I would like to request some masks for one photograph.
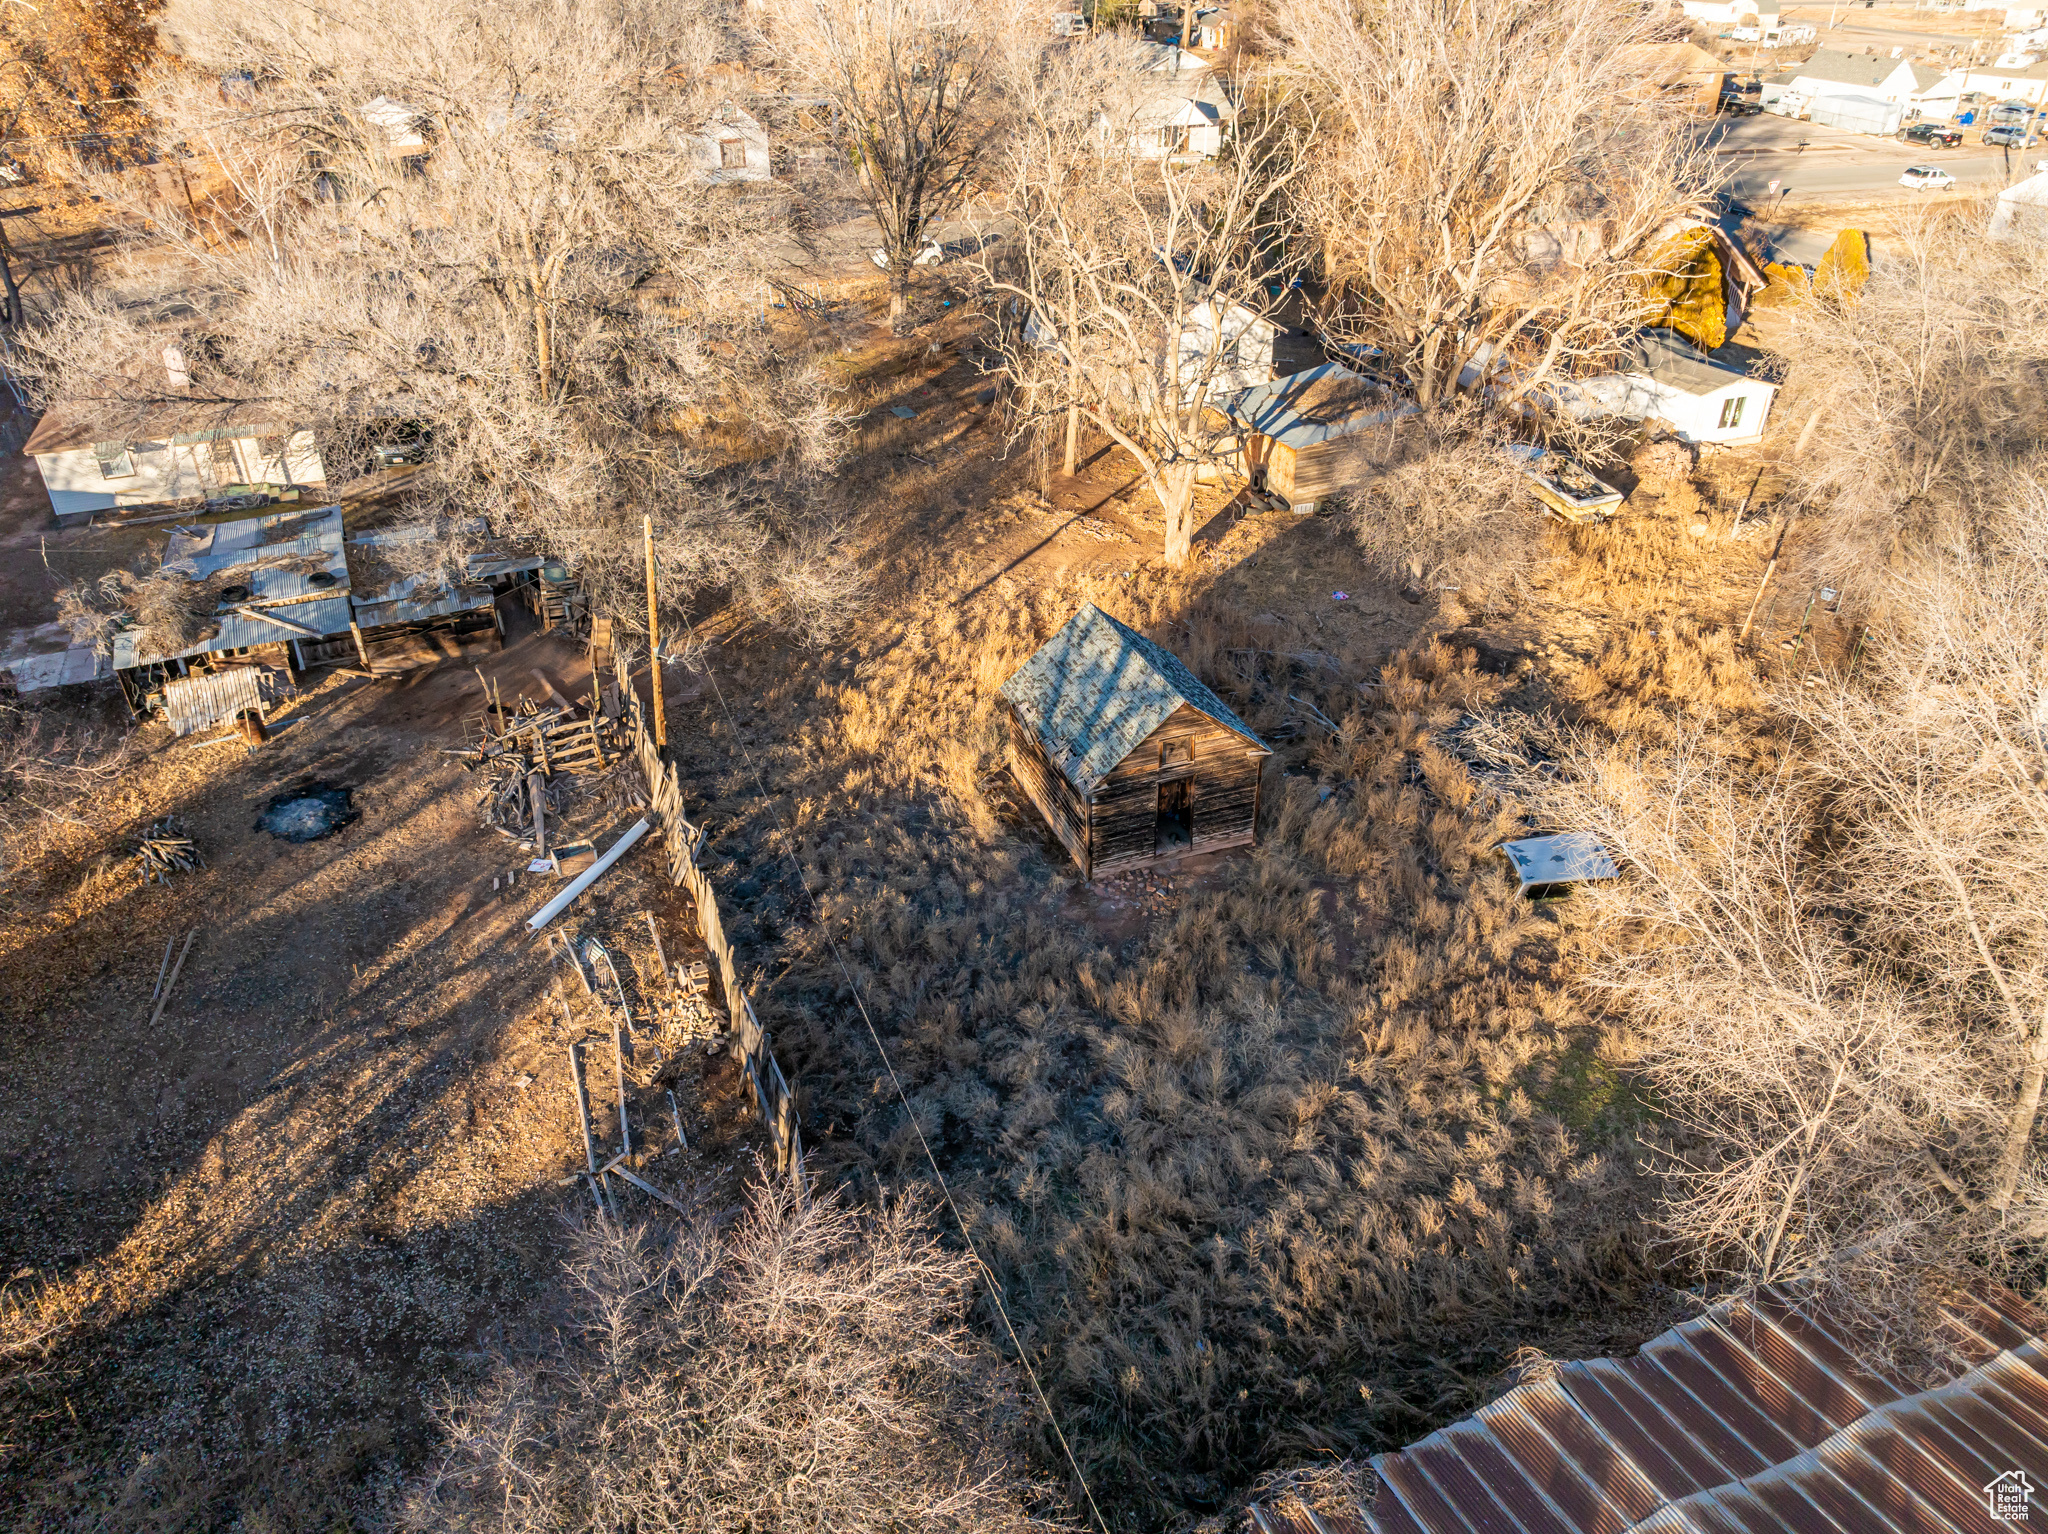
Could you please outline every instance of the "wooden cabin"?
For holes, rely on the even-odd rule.
[[[1413,406],[1395,404],[1374,381],[1333,362],[1247,389],[1230,403],[1230,414],[1243,433],[1243,464],[1254,489],[1277,496],[1299,515],[1313,512],[1324,502],[1367,481],[1375,473],[1372,452],[1376,445],[1384,450],[1384,433],[1376,432],[1415,410]]]
[[[1221,700],[1168,651],[1090,604],[1085,606],[1005,684],[1000,693],[1010,707],[1010,770],[1089,879],[1254,843],[1263,765],[1270,752]]]

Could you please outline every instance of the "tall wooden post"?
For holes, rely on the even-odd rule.
[[[658,751],[665,751],[666,742],[663,682],[659,652],[660,639],[657,604],[655,553],[652,536],[651,516],[643,517],[647,576],[648,622],[650,654],[650,687],[652,696],[655,744]]]

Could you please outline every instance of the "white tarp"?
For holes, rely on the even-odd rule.
[[[1848,95],[1822,95],[1812,101],[1809,116],[1814,123],[1866,134],[1889,135],[1897,133],[1904,109],[1898,104],[1871,97]]]

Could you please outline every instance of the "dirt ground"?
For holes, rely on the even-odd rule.
[[[572,1031],[603,1040],[589,1055],[600,1132],[612,1087],[608,1014],[522,926],[553,888],[501,834],[480,826],[469,778],[454,755],[480,694],[471,665],[450,663],[397,680],[318,682],[276,718],[268,746],[195,745],[148,726],[143,757],[74,827],[30,887],[9,887],[0,954],[0,1037],[12,1069],[0,1130],[0,1265],[10,1296],[65,1319],[63,1347],[10,1414],[0,1504],[20,1528],[331,1528],[363,1515],[431,1440],[427,1409],[550,1278],[561,1219],[582,1210],[588,1191],[558,1181],[583,1163],[564,1049]],[[650,1034],[635,1059],[636,1132],[660,1150],[675,1143],[664,1092],[641,1090],[657,1072],[676,1085],[692,1149],[643,1174],[659,1182],[736,1169],[751,1138],[734,1108],[731,1065]],[[630,860],[559,927],[600,933],[650,981],[654,971],[643,911],[656,912],[671,961],[699,956],[689,909],[647,857]],[[308,780],[349,787],[360,818],[329,839],[294,846],[255,828],[271,798]],[[509,646],[469,654],[512,700],[538,666],[572,692],[588,678],[579,648],[523,629],[515,613]],[[165,886],[140,884],[121,852],[163,814],[183,816],[208,865]],[[168,944],[179,950],[193,934],[171,999],[152,1026],[151,992]],[[625,812],[568,824],[604,846],[631,822]]]

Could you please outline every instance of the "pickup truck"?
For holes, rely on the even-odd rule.
[[[1964,135],[1960,130],[1942,124],[1923,122],[1912,124],[1901,130],[1897,136],[1900,142],[1936,145],[1943,147],[1956,147],[1963,142]]]

